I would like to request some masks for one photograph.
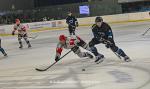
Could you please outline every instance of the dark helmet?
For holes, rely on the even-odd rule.
[[[72,12],[70,11],[68,11],[67,14],[72,14]]]
[[[103,18],[99,16],[95,18],[95,22],[102,22],[103,20]]]

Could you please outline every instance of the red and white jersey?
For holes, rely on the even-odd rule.
[[[19,34],[27,34],[27,30],[25,26],[21,24],[19,25],[15,24],[14,27],[14,31],[16,31],[17,29],[18,33]]]
[[[81,39],[79,37],[75,36],[74,37],[70,36],[66,38],[66,40],[65,44],[60,43],[60,42],[57,44],[56,53],[57,56],[60,56],[63,49],[63,48],[68,49],[70,49],[74,47],[74,46],[78,46],[77,45],[80,41]]]
[[[66,40],[65,44],[61,44],[60,41],[57,45],[57,48],[61,48],[70,49],[77,45],[77,43],[81,42],[80,41],[80,38],[76,36],[72,37],[73,36],[70,36],[66,38]]]

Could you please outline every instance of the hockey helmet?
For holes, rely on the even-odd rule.
[[[15,22],[16,24],[20,24],[20,20],[18,19],[16,19]]]
[[[66,40],[66,36],[64,35],[60,35],[59,38],[60,41],[65,41]]]
[[[95,18],[95,22],[102,22],[103,20],[103,18],[99,16]]]

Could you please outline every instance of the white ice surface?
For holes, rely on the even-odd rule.
[[[101,44],[96,46],[99,52],[105,55],[105,61],[100,64],[95,64],[93,59],[82,59],[78,58],[75,54],[71,53],[65,57],[57,64],[50,69],[44,72],[39,72],[34,69],[37,68],[45,68],[50,64],[54,62],[55,53],[55,49],[57,42],[57,37],[61,34],[67,34],[68,36],[68,31],[66,30],[49,31],[37,33],[32,33],[31,36],[39,35],[36,39],[30,39],[31,43],[33,47],[29,50],[24,42],[24,47],[21,51],[18,47],[18,42],[16,37],[2,37],[2,45],[6,50],[9,56],[6,58],[1,55],[0,60],[0,89],[150,89],[150,30],[145,36],[141,36],[142,33],[150,27],[150,22],[139,22],[137,23],[115,24],[111,25],[113,30],[114,36],[115,41],[117,46],[123,49],[128,56],[132,59],[132,62],[126,63],[116,57],[111,50],[105,48],[105,46]],[[76,33],[83,39],[87,42],[91,41],[92,35],[90,27],[78,27]],[[64,50],[62,55],[69,51],[70,50]],[[83,68],[86,71],[82,71]]]

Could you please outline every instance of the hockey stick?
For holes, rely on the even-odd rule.
[[[35,70],[40,71],[46,71],[57,63],[59,61],[55,61],[55,62],[46,68],[43,69],[35,68]],[[71,52],[73,50],[71,50],[68,52],[59,59],[62,59],[63,58]]]
[[[30,38],[34,39],[38,37],[38,35],[34,35],[36,36],[31,36],[27,37]]]
[[[142,35],[144,36],[150,29],[149,27]]]

